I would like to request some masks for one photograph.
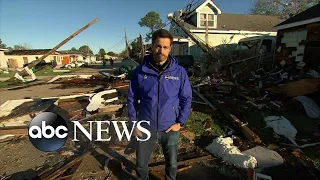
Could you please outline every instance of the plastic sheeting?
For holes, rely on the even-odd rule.
[[[267,149],[263,147],[259,146],[253,148],[242,152],[243,154],[250,155],[256,158],[258,165],[257,167],[262,168],[267,168],[277,166],[283,164],[284,161],[280,154],[275,151]]]
[[[320,109],[318,105],[311,99],[305,96],[298,96],[294,98],[292,99],[294,99],[300,102],[301,102],[304,107],[306,114],[311,118],[319,118],[320,116]]]
[[[297,133],[297,131],[295,127],[293,126],[289,120],[282,116],[269,116],[265,118],[264,117],[265,123],[266,121],[267,126],[273,128],[274,132],[279,135],[282,135],[288,138],[289,139],[294,139]]]

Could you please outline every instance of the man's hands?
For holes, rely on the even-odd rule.
[[[142,133],[137,127],[135,128],[134,129],[134,134],[139,137],[142,137]]]
[[[165,131],[167,133],[172,130],[173,131],[179,131],[181,127],[180,123],[175,123],[177,124],[174,124]]]
[[[182,128],[181,127],[180,123],[176,123],[174,124],[168,128],[165,132],[167,133],[171,131],[171,130],[174,131],[178,131]],[[134,128],[134,134],[139,137],[142,137],[142,133],[138,128]]]

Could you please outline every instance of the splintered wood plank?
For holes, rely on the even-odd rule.
[[[69,117],[70,118],[77,116],[81,117],[81,115],[85,110],[89,103],[88,97],[84,97],[84,98],[65,99],[60,99],[58,102],[58,110],[60,113],[67,114]]]

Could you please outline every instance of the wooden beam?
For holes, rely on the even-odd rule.
[[[1,127],[0,130],[0,135],[28,135],[28,126],[11,126],[7,127]]]
[[[90,152],[92,151],[87,151],[87,152],[76,158],[72,160],[71,161],[60,168],[56,170],[52,173],[50,173],[47,177],[46,175],[48,174],[42,175],[44,176],[40,177],[40,179],[49,180],[53,180],[55,179],[64,172],[71,167],[81,161],[87,156],[92,153]]]
[[[149,173],[154,179],[159,180],[165,180],[165,176],[158,172],[153,170],[150,170]]]
[[[177,165],[190,164],[202,161],[205,161],[215,159],[210,155],[204,155],[206,156],[202,156],[189,159],[181,161],[179,161],[178,160]],[[151,166],[148,168],[154,171],[158,171],[165,168],[165,164],[160,164],[162,165]]]
[[[213,98],[209,96],[206,97],[221,111],[221,112],[227,120],[233,123],[238,127],[248,140],[252,141],[253,142],[261,143],[261,141],[258,135],[255,134],[250,128],[234,115],[229,112],[226,108]]]

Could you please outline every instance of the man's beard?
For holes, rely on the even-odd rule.
[[[162,62],[166,60],[167,60],[167,56],[165,56],[161,54],[160,55],[156,55],[156,58],[158,62]]]

